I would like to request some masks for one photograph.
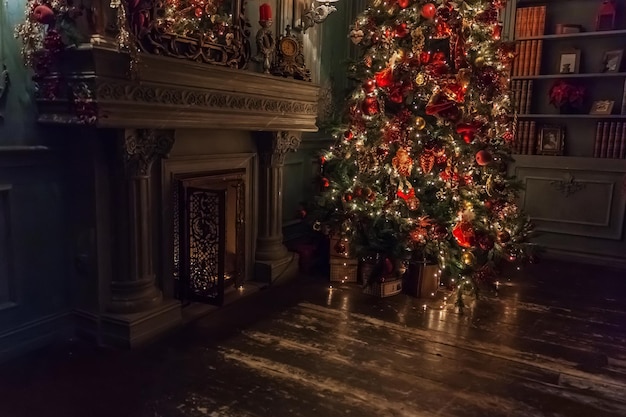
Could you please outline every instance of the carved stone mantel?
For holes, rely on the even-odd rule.
[[[65,51],[59,72],[49,77],[48,82],[61,75],[62,84],[57,96],[52,99],[39,99],[39,121],[44,123],[87,124],[77,116],[76,102],[71,93],[72,88],[78,85],[84,85],[88,88],[96,110],[96,119],[86,123],[103,128],[146,128],[167,129],[190,128],[213,128],[258,131],[317,131],[316,123],[319,87],[311,83],[252,72],[247,70],[237,70],[141,53],[135,80],[130,77],[130,57],[126,54],[120,53],[106,42],[82,45],[78,48]]]

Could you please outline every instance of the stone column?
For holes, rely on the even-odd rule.
[[[258,232],[255,259],[255,274],[257,279],[270,282],[293,273],[293,267],[297,265],[297,255],[288,252],[283,243],[282,226],[283,182],[283,168],[286,154],[297,149],[301,140],[301,132],[281,132],[264,133],[259,137],[258,146],[260,158],[258,194],[259,198],[258,223]]]
[[[168,154],[174,142],[173,131],[146,130],[125,130],[121,148],[127,192],[126,208],[122,205],[112,207],[121,211],[120,219],[123,226],[118,238],[119,248],[123,251],[117,264],[121,266],[119,274],[111,283],[111,296],[110,311],[116,313],[134,313],[146,311],[159,305],[162,300],[162,295],[155,282],[156,278],[153,251],[154,244],[153,235],[153,214],[150,176],[153,163]]]

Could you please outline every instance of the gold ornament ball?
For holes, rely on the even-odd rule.
[[[485,65],[485,58],[480,56],[475,59],[474,63],[476,67],[481,67]]]
[[[470,266],[474,264],[475,262],[475,256],[470,252],[464,252],[462,255],[462,260],[465,265]]]
[[[426,126],[426,122],[424,118],[420,116],[417,116],[415,119],[415,127],[419,130],[421,130],[425,128]]]
[[[416,77],[415,81],[416,85],[420,86],[424,85],[426,81],[425,77],[423,73],[419,73]]]

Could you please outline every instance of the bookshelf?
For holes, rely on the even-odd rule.
[[[553,256],[626,267],[626,0],[615,0],[616,14],[613,26],[596,30],[596,17],[603,0],[518,0],[508,2],[504,20],[503,37],[516,41],[516,56],[511,75],[512,98],[517,118],[514,162],[509,169],[526,185],[519,204],[530,214],[540,234],[536,239]],[[577,108],[558,108],[550,102],[550,89],[561,82],[571,86],[573,91],[584,92]],[[621,64],[607,72],[605,56],[622,50]],[[567,30],[580,30],[575,33],[560,33],[565,26]],[[547,145],[558,137],[556,148]]]

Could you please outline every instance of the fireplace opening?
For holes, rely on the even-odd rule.
[[[174,250],[173,256],[176,297],[184,301],[197,301],[220,305],[223,301],[226,293],[242,285],[245,276],[245,170],[229,171],[175,176],[172,190],[174,222]]]

